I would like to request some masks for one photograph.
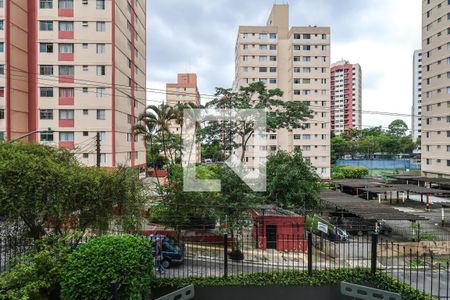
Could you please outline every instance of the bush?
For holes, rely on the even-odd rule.
[[[23,300],[28,299],[38,300],[43,299],[58,299],[60,290],[60,280],[64,263],[70,250],[65,244],[63,240],[59,240],[54,237],[46,237],[42,240],[36,241],[32,249],[29,253],[21,257],[19,261],[13,265],[10,271],[5,273],[0,276],[0,299],[19,299]]]
[[[368,176],[369,172],[368,168],[364,167],[360,167],[350,166],[339,165],[334,168],[333,173],[332,175],[333,179],[358,179],[364,177],[364,176]]]
[[[121,299],[140,299],[149,294],[152,281],[154,267],[153,263],[151,242],[147,238],[130,235],[123,235],[119,236],[104,236],[96,238],[81,246],[71,254],[70,254],[64,267],[61,296],[62,299],[110,299],[110,290],[113,281],[124,282],[126,287],[121,291]]]

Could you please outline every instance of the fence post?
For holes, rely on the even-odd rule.
[[[377,249],[378,239],[378,235],[379,234],[375,233],[373,235],[372,233],[371,251],[371,271],[373,274],[376,273],[377,267]]]
[[[224,277],[226,278],[228,274],[228,235],[226,232],[224,235]]]
[[[312,230],[308,231],[308,236],[307,234],[308,242],[308,274],[311,275],[312,275],[312,263],[313,265],[312,258],[313,245],[312,238]]]

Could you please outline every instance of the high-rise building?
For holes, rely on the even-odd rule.
[[[421,50],[415,50],[413,57],[413,99],[411,123],[411,129],[413,141],[416,142],[418,138],[421,138],[421,129],[422,121],[421,117],[422,107],[422,54]],[[420,147],[416,150],[420,151]]]
[[[302,101],[308,104],[313,112],[313,118],[305,122],[305,129],[295,129],[291,131],[284,129],[268,134],[267,143],[266,149],[269,153],[278,150],[282,150],[290,152],[301,148],[305,160],[309,161],[322,178],[330,178],[330,28],[313,26],[295,27],[289,27],[289,5],[274,5],[266,26],[240,26],[236,44],[235,73],[234,89],[259,81],[264,82],[268,89],[280,88],[284,93],[283,99],[287,100]],[[254,161],[264,159],[255,155],[257,149],[249,146],[244,160],[250,164]]]
[[[177,83],[166,83],[166,103],[170,106],[175,107],[179,104],[194,104],[195,106],[199,106],[201,101],[200,94],[197,84],[197,74],[191,73],[186,73],[182,74],[177,74]],[[170,125],[170,131],[173,133],[182,135],[182,124],[172,121]],[[196,143],[197,154],[195,158],[195,162],[200,162],[201,153],[200,152],[200,145]],[[185,155],[183,155],[183,160],[188,161]]]
[[[350,64],[349,61],[342,60],[332,64],[331,69],[331,131],[335,134],[339,134],[345,131],[362,128],[362,79],[361,68],[359,64]]]
[[[422,170],[424,176],[432,177],[436,176],[443,177],[450,177],[450,38],[447,18],[450,19],[450,6],[445,2],[434,0],[422,0],[422,117],[421,156],[422,160],[421,164]]]
[[[132,130],[137,115],[145,110],[146,104],[146,0],[119,1],[115,0],[78,1],[72,0],[9,0],[0,2],[0,135],[7,139],[13,139],[31,132],[38,132],[29,136],[28,140],[62,147],[72,150],[84,165],[96,164],[95,137],[100,132],[101,144],[101,165],[108,167],[123,165],[136,166],[145,164],[145,146],[141,137],[133,137]],[[45,132],[50,127],[54,132]]]

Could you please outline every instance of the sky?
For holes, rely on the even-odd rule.
[[[414,50],[421,48],[421,1],[417,0],[294,0],[290,1],[254,0],[149,0],[147,20],[147,88],[156,90],[148,93],[148,102],[162,101],[166,96],[160,90],[165,90],[165,84],[175,82],[177,73],[197,73],[200,93],[210,95],[214,93],[216,87],[231,87],[234,77],[234,50],[239,25],[265,25],[273,4],[290,4],[290,26],[303,26],[314,25],[331,27],[331,62],[344,59],[361,65],[363,76],[363,111],[377,111],[411,115],[412,97],[412,62]],[[363,113],[363,126],[387,126],[392,120],[401,118],[410,126],[411,118]]]

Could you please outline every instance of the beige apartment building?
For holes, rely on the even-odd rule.
[[[422,0],[422,103],[422,122],[421,147],[422,159],[421,163],[423,175],[430,177],[445,177],[450,178],[450,30],[449,26],[450,18],[450,5],[447,1],[429,0]]]
[[[353,129],[362,129],[362,74],[360,64],[352,64],[348,61],[342,60],[331,65],[331,131],[337,135]]]
[[[27,138],[32,142],[38,142],[70,149],[84,165],[96,165],[95,137],[99,132],[101,141],[101,166],[114,167],[119,165],[138,166],[145,164],[145,146],[141,137],[133,136],[132,131],[136,118],[146,108],[146,0],[9,0],[0,2],[0,138],[13,139],[31,132],[37,132]],[[45,132],[49,127],[53,132]]]
[[[200,94],[197,84],[197,74],[193,73],[181,73],[177,75],[177,83],[166,83],[166,103],[170,106],[175,107],[179,104],[187,104],[191,103],[195,105],[195,106],[199,106],[201,101]],[[170,126],[170,132],[177,134],[182,135],[182,124],[178,124],[177,122],[172,122]],[[195,162],[200,162],[201,156],[200,149],[200,145],[196,143],[197,154],[195,158]],[[188,161],[185,157],[186,153],[184,153],[183,160]]]
[[[252,145],[248,147],[245,160],[250,166],[256,161],[265,159],[257,154],[259,150],[265,150],[269,153],[279,150],[290,151],[301,149],[305,160],[309,161],[322,178],[330,178],[330,28],[313,26],[289,27],[289,5],[274,5],[266,26],[240,26],[236,44],[235,75],[234,89],[238,90],[242,86],[259,81],[264,82],[269,89],[280,88],[284,93],[283,98],[287,100],[302,101],[308,104],[313,111],[313,118],[305,123],[305,129],[285,130],[267,134],[267,146],[258,146]]]

